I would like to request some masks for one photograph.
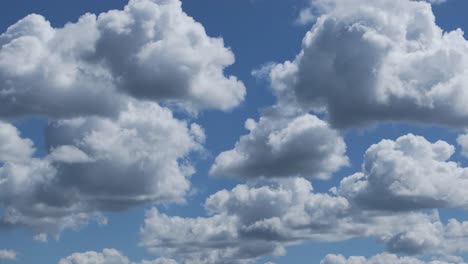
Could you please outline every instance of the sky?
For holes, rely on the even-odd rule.
[[[464,263],[468,260],[468,132],[468,42],[463,32],[468,30],[466,0],[428,1],[398,0],[224,0],[165,0],[97,1],[19,0],[2,3],[0,50],[0,263],[103,264],[233,264],[256,263],[384,264],[389,263],[431,264]]]

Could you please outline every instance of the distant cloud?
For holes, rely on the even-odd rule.
[[[381,254],[368,258],[360,256],[356,256],[350,257],[346,259],[343,255],[327,255],[319,264],[465,264],[461,259],[455,263],[454,262],[438,261],[435,260],[426,262],[416,258],[408,257],[398,257],[397,255],[389,254]]]
[[[130,262],[130,260],[120,252],[115,249],[105,249],[101,252],[90,251],[82,253],[75,253],[67,257],[60,260],[58,264],[176,264],[178,263],[174,260],[162,258],[151,261],[147,261],[143,260],[142,262]]]
[[[17,253],[14,251],[13,250],[1,249],[0,252],[0,260],[15,260],[17,256]]]

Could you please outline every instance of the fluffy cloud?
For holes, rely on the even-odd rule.
[[[123,256],[120,252],[114,249],[104,249],[102,253],[98,252],[93,252],[93,251],[81,253],[75,253],[70,256],[60,260],[58,264],[92,264],[90,263],[97,264],[131,264],[127,257]]]
[[[320,230],[333,226],[334,220],[348,209],[348,204],[346,200],[325,195],[316,195],[311,193],[312,187],[308,181],[300,178],[292,178],[265,183],[259,186],[239,185],[231,191],[224,190],[213,195],[207,199],[205,206],[212,215],[205,218],[191,218],[171,217],[161,213],[155,209],[148,212],[144,225],[141,230],[142,243],[150,252],[183,259],[183,263],[221,263],[249,263],[259,256],[266,255],[281,255],[285,252],[284,245],[300,240],[305,235],[288,228],[288,225],[304,226],[312,222],[310,228]]]
[[[468,222],[460,222],[455,219],[450,219],[447,224],[443,224],[439,219],[435,218],[430,221],[422,221],[412,226],[411,228],[399,233],[395,234],[385,241],[386,242],[387,250],[391,252],[408,254],[413,255],[432,255],[436,254],[444,256],[445,255],[462,254],[468,252]]]
[[[33,143],[31,140],[21,138],[19,131],[13,126],[9,124],[0,121],[0,161],[20,161],[25,159],[31,156],[34,152]]]
[[[4,249],[0,250],[0,260],[15,260],[17,256],[17,254],[16,252],[12,250],[11,250]]]
[[[325,179],[342,167],[348,164],[348,160],[345,155],[346,147],[343,139],[338,132],[330,128],[328,124],[315,116],[307,114],[300,116],[282,116],[276,113],[271,113],[260,118],[258,123],[251,119],[247,120],[246,127],[250,133],[241,137],[234,149],[221,153],[216,159],[210,171],[211,175],[249,178],[258,177],[276,177],[299,176]]]
[[[461,148],[461,152],[462,156],[467,157],[468,157],[468,134],[463,134],[465,135],[460,135],[457,139],[457,141]]]
[[[281,180],[253,182],[237,186],[231,190],[222,190],[209,197],[204,204],[209,216],[194,218],[171,217],[154,209],[149,211],[141,231],[142,244],[152,253],[179,259],[184,263],[249,263],[264,255],[285,255],[287,246],[310,240],[324,242],[341,241],[353,238],[373,238],[385,244],[388,250],[392,252],[408,254],[423,254],[448,255],[467,252],[468,234],[468,223],[451,220],[446,224],[442,223],[437,212],[395,212],[358,209],[344,197],[321,193],[313,193],[311,183],[301,178],[290,178]]]
[[[389,254],[380,254],[369,258],[354,256],[347,259],[341,255],[333,255],[329,254],[319,264],[449,264],[449,262],[444,261],[432,261],[426,262],[415,258],[409,257],[398,257],[397,255]],[[463,261],[457,261],[456,264],[463,264]],[[451,264],[455,263],[450,262]]]
[[[103,220],[99,212],[121,210],[148,202],[181,202],[190,187],[189,176],[195,171],[187,157],[188,153],[202,149],[201,144],[204,137],[203,130],[196,124],[189,125],[185,122],[174,119],[170,110],[153,103],[130,103],[127,110],[121,113],[117,119],[100,118],[96,117],[80,118],[51,122],[47,128],[46,141],[49,154],[44,159],[24,156],[20,159],[2,159],[3,164],[0,168],[0,202],[6,210],[2,218],[4,225],[25,226],[31,229],[43,238],[48,234],[58,235],[64,228],[75,228],[94,218]],[[29,141],[20,138],[16,130],[11,125],[1,124],[7,127],[13,142],[21,142],[32,148]],[[21,152],[32,153],[31,149]]]
[[[384,140],[370,147],[366,152],[363,165],[363,171],[343,179],[338,189],[338,193],[364,207],[379,210],[409,210],[430,208],[467,207],[468,203],[466,190],[468,189],[468,169],[461,167],[456,162],[448,161],[454,152],[454,147],[443,141],[432,143],[422,137],[409,134],[401,137],[394,141],[390,140]]]
[[[322,14],[303,40],[302,50],[295,60],[272,66],[269,75],[273,88],[282,104],[298,106],[305,111],[327,111],[331,124],[337,127],[361,126],[373,122],[389,120],[397,120],[453,126],[468,126],[467,94],[468,43],[465,39],[461,30],[445,32],[437,26],[430,4],[422,1],[398,0],[378,0],[374,1],[354,0],[313,0],[314,5]]]
[[[125,256],[120,252],[115,249],[105,249],[101,252],[96,252],[92,251],[81,253],[75,253],[67,257],[60,260],[58,264],[178,264],[174,260],[162,258],[151,261],[144,260],[138,263],[132,262]]]
[[[54,28],[40,15],[30,15],[11,26],[0,37],[0,117],[9,118],[24,115],[44,115],[54,117],[70,117],[84,115],[113,115],[126,106],[128,95],[139,99],[171,102],[193,111],[206,108],[231,109],[242,101],[245,94],[245,86],[233,76],[225,77],[222,70],[234,62],[234,55],[224,44],[222,39],[208,37],[203,26],[183,12],[180,0],[131,0],[123,10],[114,10],[98,15],[86,14],[75,23],[68,23],[62,28]]]

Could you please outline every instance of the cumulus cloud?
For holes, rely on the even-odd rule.
[[[171,111],[154,103],[130,103],[127,110],[119,114],[117,119],[95,117],[79,118],[50,122],[46,134],[46,143],[49,155],[41,159],[23,155],[22,159],[2,159],[3,164],[0,168],[0,202],[6,210],[2,218],[4,225],[29,227],[43,239],[47,234],[58,235],[63,229],[79,227],[91,219],[97,219],[101,222],[105,223],[100,212],[122,210],[148,202],[181,202],[190,187],[188,177],[195,172],[187,157],[190,152],[202,150],[201,144],[204,137],[203,130],[196,124],[191,125],[173,118]],[[15,128],[7,124],[1,124],[7,127],[13,142],[22,142],[28,147],[32,148],[30,141],[20,138]],[[23,152],[32,153],[31,149]]]
[[[17,256],[17,254],[14,250],[2,249],[0,251],[0,260],[15,260]]]
[[[13,126],[9,124],[0,121],[0,160],[5,161],[20,161],[25,159],[31,156],[34,152],[33,143],[31,140],[21,138],[19,131]]]
[[[467,207],[468,203],[466,191],[468,187],[468,169],[462,167],[457,163],[448,160],[454,152],[455,148],[444,141],[439,141],[432,143],[422,137],[410,134],[401,137],[394,141],[390,140],[383,140],[379,143],[371,146],[366,152],[362,166],[363,171],[347,177],[342,180],[338,189],[339,194],[364,207],[379,210],[412,210],[432,208],[444,208]]]
[[[57,264],[178,264],[175,260],[160,258],[152,261],[148,261],[144,260],[141,262],[130,262],[130,260],[120,252],[115,249],[105,249],[101,252],[90,251],[82,253],[75,253],[67,257],[60,260]]]
[[[192,218],[170,217],[154,209],[147,213],[145,223],[141,230],[142,243],[150,252],[183,259],[183,263],[250,263],[256,258],[263,255],[281,255],[285,253],[284,245],[299,240],[303,234],[289,230],[283,225],[294,224],[301,225],[296,217],[299,213],[304,226],[311,222],[315,222],[315,229],[321,229],[333,225],[333,220],[348,208],[347,200],[324,195],[316,195],[311,193],[312,187],[308,181],[300,178],[292,178],[268,183],[257,187],[248,185],[239,185],[231,191],[223,190],[209,197],[204,205],[211,216],[204,218]]]
[[[430,4],[422,1],[398,0],[378,0],[374,1],[354,0],[313,0],[314,5],[322,14],[312,28],[303,39],[302,50],[293,61],[287,61],[272,67],[269,76],[273,89],[283,105],[298,107],[304,111],[327,112],[332,125],[339,128],[365,125],[371,123],[389,120],[404,121],[462,127],[468,125],[467,94],[468,43],[460,29],[450,32],[444,32],[436,23]]]
[[[437,212],[401,212],[366,210],[356,207],[344,197],[323,193],[314,193],[311,183],[302,178],[289,178],[277,180],[258,181],[240,185],[231,190],[222,190],[209,197],[204,204],[209,216],[193,218],[172,217],[153,209],[148,212],[141,233],[141,243],[152,253],[182,260],[182,263],[250,263],[265,255],[282,255],[286,253],[286,247],[306,241],[317,241],[326,242],[347,240],[353,238],[373,238],[386,245],[388,250],[396,253],[446,255],[462,253],[467,251],[468,234],[467,223],[451,220],[446,224],[442,223]]]
[[[461,152],[462,156],[467,157],[468,157],[468,134],[463,134],[465,135],[460,135],[457,139],[457,143],[459,144],[461,148]]]
[[[348,160],[345,154],[346,150],[346,144],[338,132],[329,127],[327,123],[312,115],[307,114],[299,116],[285,116],[275,113],[271,113],[264,116],[257,122],[251,119],[247,120],[245,126],[249,130],[249,134],[242,136],[233,149],[219,154],[210,171],[210,175],[247,178],[260,177],[276,177],[299,176],[326,179],[330,177],[333,172],[348,164]]]
[[[319,264],[451,264],[455,264],[455,262],[451,262],[441,261],[436,260],[427,262],[411,257],[400,257],[396,255],[383,253],[369,258],[358,256],[354,256],[346,258],[342,255],[335,255],[331,254],[326,256]],[[456,262],[456,264],[461,264],[465,263],[461,260]]]
[[[84,14],[76,23],[69,23],[61,28],[53,28],[44,17],[34,14],[28,16],[8,28],[0,37],[0,117],[9,118],[25,115],[43,115],[53,117],[73,117],[83,115],[113,115],[125,107],[129,96],[140,99],[175,103],[191,111],[208,108],[227,110],[233,108],[241,102],[245,94],[245,86],[233,76],[224,76],[223,69],[234,63],[234,55],[224,44],[222,38],[212,38],[207,35],[202,25],[184,13],[179,0],[131,0],[123,10],[112,10],[98,15]]]

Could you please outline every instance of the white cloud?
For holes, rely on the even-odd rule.
[[[241,137],[232,150],[226,151],[218,155],[210,171],[210,175],[246,178],[261,177],[276,177],[299,176],[326,179],[334,172],[349,163],[345,155],[346,147],[343,139],[338,132],[330,128],[328,124],[315,116],[307,114],[300,116],[285,116],[275,113],[269,113],[259,119],[258,123],[251,119],[246,120],[246,127],[250,133]]]
[[[293,178],[284,180],[270,181],[260,186],[239,185],[231,191],[223,190],[209,197],[204,205],[211,216],[204,218],[191,218],[171,217],[161,213],[155,209],[148,212],[144,225],[141,230],[142,243],[150,252],[183,259],[187,263],[219,263],[222,259],[223,263],[251,263],[255,258],[265,255],[281,255],[285,253],[284,245],[301,240],[304,236],[304,230],[294,230],[294,226],[303,226],[315,230],[325,230],[330,227],[335,227],[335,222],[331,219],[336,219],[348,210],[348,202],[344,199],[311,193],[312,187],[308,181],[300,178]]]
[[[14,250],[2,249],[0,251],[0,260],[15,260],[17,256],[17,254]]]
[[[20,159],[2,159],[3,164],[0,168],[0,200],[6,210],[2,220],[4,225],[13,226],[24,226],[31,229],[43,240],[49,235],[59,235],[63,229],[80,227],[92,218],[105,223],[100,212],[122,210],[148,202],[181,202],[190,187],[189,176],[195,171],[187,157],[189,153],[202,149],[200,140],[204,140],[203,130],[196,124],[189,125],[185,122],[174,119],[171,111],[153,103],[130,103],[127,110],[121,113],[117,119],[94,117],[80,118],[51,122],[47,128],[46,137],[47,147],[51,152],[43,159],[24,156]],[[17,133],[10,133],[15,142],[30,142],[20,138]],[[10,128],[4,131],[18,132],[10,125],[2,125]]]
[[[97,16],[90,14],[83,15],[76,23],[68,23],[62,28],[53,28],[44,17],[34,14],[28,16],[8,28],[0,37],[0,117],[8,118],[26,115],[43,115],[53,117],[71,117],[85,115],[112,115],[126,107],[127,95],[140,99],[169,102],[174,103],[192,111],[208,108],[227,110],[236,106],[243,100],[245,93],[245,86],[233,76],[224,76],[223,69],[234,63],[234,55],[224,44],[222,38],[212,38],[207,35],[202,25],[184,13],[179,0],[131,0],[123,10],[112,10]]]
[[[405,121],[453,126],[468,126],[468,111],[466,107],[468,96],[466,91],[468,60],[468,43],[465,39],[461,30],[446,32],[436,25],[434,15],[429,4],[421,1],[399,0],[378,0],[374,1],[358,0],[316,0],[313,6],[323,13],[304,38],[301,51],[294,60],[273,66],[269,76],[274,90],[282,105],[297,106],[306,111],[320,111],[327,110],[331,124],[337,127],[361,126],[370,123],[389,120]]]
[[[231,190],[222,190],[209,197],[204,204],[209,216],[193,218],[172,217],[153,209],[148,212],[141,233],[142,244],[152,253],[182,260],[182,263],[220,263],[249,263],[264,255],[285,255],[287,246],[309,241],[331,242],[347,240],[353,238],[372,238],[386,245],[387,249],[392,252],[408,254],[424,254],[442,256],[468,252],[468,224],[452,219],[446,224],[442,223],[436,211],[404,212],[365,210],[355,206],[344,197],[312,192],[312,186],[307,180],[300,178],[289,178],[272,181],[259,181],[237,186]]]
[[[120,252],[115,249],[105,249],[101,252],[90,251],[82,253],[75,253],[67,257],[60,260],[58,264],[176,264],[178,263],[174,260],[162,258],[151,261],[144,260],[141,262],[130,262],[130,260]]]
[[[338,190],[339,194],[366,208],[372,208],[376,210],[410,210],[430,208],[445,208],[468,207],[467,193],[468,187],[468,169],[462,167],[458,164],[448,160],[454,152],[454,147],[443,141],[432,143],[421,137],[410,134],[401,137],[394,141],[390,140],[384,140],[370,147],[366,152],[362,166],[363,171],[343,179]]]
[[[123,256],[120,252],[114,249],[104,249],[102,253],[98,252],[91,251],[83,253],[75,253],[68,257],[60,260],[58,264],[92,264],[90,263],[97,264],[131,264],[127,257]]]
[[[451,262],[439,261],[436,260],[427,262],[411,257],[400,257],[396,255],[384,253],[368,258],[360,256],[354,256],[346,258],[342,255],[333,255],[331,254],[326,256],[319,264],[451,264],[456,264]],[[455,263],[458,264],[464,264],[463,260]]]
[[[461,152],[462,156],[467,157],[468,157],[468,134],[463,134],[465,135],[460,135],[457,139],[457,143],[459,144],[461,148]]]
[[[29,157],[33,154],[34,150],[32,141],[28,139],[21,138],[19,131],[13,126],[7,123],[0,121],[0,161],[18,161],[23,160]]]

